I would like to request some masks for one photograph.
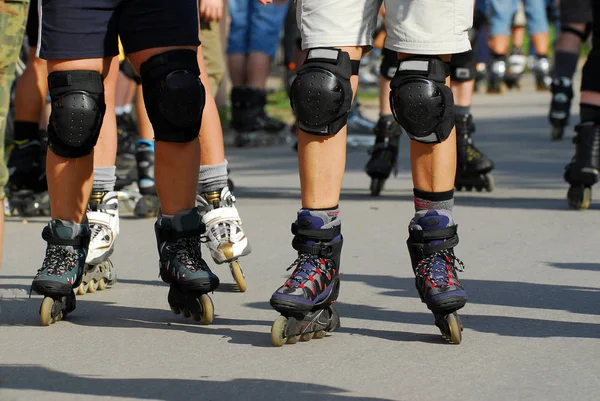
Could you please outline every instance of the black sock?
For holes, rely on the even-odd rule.
[[[35,139],[39,139],[39,123],[35,122],[15,121],[14,124],[14,140],[17,141],[30,140]]]
[[[582,103],[580,105],[580,119],[581,123],[592,122],[596,124],[600,124],[600,106]]]

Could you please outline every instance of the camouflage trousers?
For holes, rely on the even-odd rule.
[[[0,0],[0,199],[5,199],[4,188],[8,180],[8,172],[4,155],[4,142],[6,123],[10,101],[10,90],[15,77],[15,68],[19,53],[23,40],[29,6],[29,0]]]

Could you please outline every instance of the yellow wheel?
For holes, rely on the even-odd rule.
[[[187,309],[183,309],[183,314],[185,318],[189,318],[191,316],[191,312]]]
[[[181,309],[177,307],[171,306],[170,308],[173,314],[178,315],[182,313]]]
[[[299,341],[300,337],[300,335],[296,335],[287,338],[287,344],[295,344]]]
[[[88,282],[88,293],[95,293],[98,288],[98,282],[94,279],[93,279]]]
[[[450,333],[450,339],[449,339],[452,344],[460,344],[462,339],[462,327],[459,318],[454,313],[447,316],[447,322]]]
[[[202,294],[204,295],[201,295],[200,300],[202,307],[203,311],[202,318],[202,322],[205,324],[210,324],[213,322],[214,316],[214,305],[211,298],[206,294]]]
[[[106,280],[105,278],[101,278],[98,282],[98,286],[97,287],[98,291],[102,291],[106,289]]]
[[[82,281],[78,287],[77,290],[77,295],[84,295],[88,290],[88,284]]]
[[[313,337],[314,336],[314,332],[310,332],[312,333],[305,333],[301,335],[300,340],[304,342],[310,341]]]
[[[246,292],[247,288],[246,282],[245,281],[245,277],[241,268],[239,261],[238,262],[237,260],[230,263],[230,269],[234,279],[236,282],[241,293],[242,292]]]
[[[287,319],[283,316],[279,316],[272,325],[271,332],[272,342],[273,346],[277,347],[281,347],[285,344],[287,339],[284,334],[285,332],[285,328],[287,323]]]
[[[314,333],[314,338],[317,339],[321,339],[325,337],[327,333],[325,330],[320,330]]]
[[[49,297],[45,297],[41,305],[40,310],[40,317],[41,325],[44,326],[49,326],[53,321],[51,315],[54,303],[53,299]]]

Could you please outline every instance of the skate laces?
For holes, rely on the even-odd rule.
[[[191,238],[179,238],[173,243],[167,246],[168,249],[175,254],[177,260],[180,264],[185,266],[186,269],[193,272],[207,270],[207,268],[201,256],[200,250],[199,237],[193,237]]]
[[[304,282],[309,281],[315,281],[315,275],[326,275],[328,279],[331,279],[331,275],[328,271],[322,270],[327,268],[327,262],[325,259],[316,257],[313,255],[305,253],[301,253],[291,265],[285,270],[287,271],[294,269],[291,275],[284,285],[291,288],[298,288],[296,287],[305,288]]]
[[[42,266],[38,271],[38,274],[45,270],[47,275],[55,275],[62,276],[64,272],[72,270],[78,263],[78,255],[75,253],[61,246],[49,244]]]
[[[457,283],[456,272],[463,272],[465,267],[463,262],[459,259],[451,252],[447,250],[442,250],[427,256],[418,263],[415,274],[417,278],[425,279],[427,286],[431,288],[449,286],[455,285]]]

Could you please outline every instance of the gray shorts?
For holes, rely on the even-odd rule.
[[[472,25],[474,0],[385,0],[386,14],[386,29],[387,35],[385,47],[396,52],[429,55],[455,54],[471,50],[467,32]],[[383,0],[296,0],[298,25],[301,33],[303,49],[322,47],[362,46],[371,47],[373,40],[373,33],[376,27],[377,16]]]

